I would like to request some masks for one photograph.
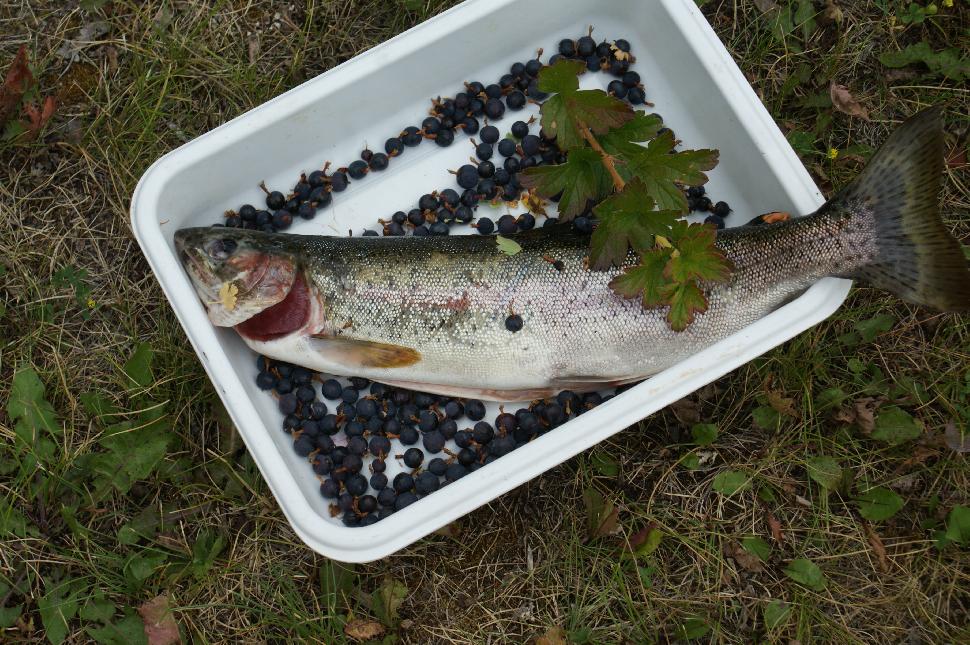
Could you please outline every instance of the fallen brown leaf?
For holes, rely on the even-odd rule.
[[[756,573],[764,571],[763,565],[760,559],[756,556],[747,552],[738,542],[728,542],[724,548],[725,554],[733,559],[743,568],[748,571]]]
[[[254,33],[248,37],[247,46],[248,59],[250,64],[254,64],[259,58],[261,46],[260,45],[260,41],[258,35]]]
[[[954,148],[954,150],[945,157],[947,167],[956,169],[964,167],[968,165],[967,154],[967,149],[965,146],[961,148]]]
[[[853,96],[845,86],[832,82],[830,85],[830,95],[833,106],[835,109],[847,115],[859,117],[865,120],[869,121],[869,113]]]
[[[885,398],[863,397],[854,401],[852,406],[846,406],[839,409],[835,414],[835,419],[845,423],[858,426],[866,435],[873,431],[875,423],[874,418],[874,414],[880,405],[884,402]]]
[[[897,69],[889,69],[883,74],[886,81],[891,83],[897,81],[909,81],[918,77],[919,75],[916,71],[905,68],[901,68]]]
[[[630,536],[627,540],[625,546],[626,550],[633,552],[648,539],[647,538],[652,531],[658,528],[657,522],[650,521],[646,526]]]
[[[565,634],[563,629],[557,626],[555,626],[548,629],[543,635],[536,638],[533,645],[567,645]]]
[[[823,17],[838,24],[842,23],[843,15],[841,8],[837,4],[835,0],[826,0],[825,7],[823,13]]]
[[[791,417],[797,417],[798,415],[794,408],[794,402],[793,398],[783,396],[782,390],[767,390],[766,397],[769,405],[779,413]]]
[[[765,13],[773,11],[780,9],[778,5],[774,0],[754,0],[754,4],[761,12]]]
[[[877,556],[881,569],[884,573],[889,571],[889,566],[886,549],[881,539],[869,523],[867,522],[864,524],[869,542]]]
[[[946,425],[944,433],[944,439],[947,446],[954,451],[961,454],[970,452],[970,432],[961,432],[954,421],[949,421]]]
[[[344,628],[345,634],[352,639],[358,641],[367,641],[379,637],[384,634],[385,628],[381,623],[364,619],[354,619],[347,623]]]
[[[144,629],[148,645],[168,645],[181,642],[178,626],[169,608],[167,595],[160,595],[142,604],[137,610],[144,622]]]
[[[458,537],[461,533],[461,529],[460,522],[456,521],[439,528],[434,533],[434,534],[452,538]]]
[[[688,398],[683,398],[671,404],[669,407],[677,419],[684,425],[689,426],[700,422],[701,418],[698,402]]]
[[[24,111],[29,120],[26,125],[29,139],[35,139],[39,135],[43,128],[53,115],[56,107],[56,99],[52,96],[47,96],[40,109],[32,104],[24,104]]]
[[[3,83],[0,87],[0,124],[5,123],[14,116],[24,93],[33,82],[33,76],[28,67],[27,51],[26,46],[22,44],[8,69]]]
[[[769,511],[766,516],[772,537],[779,545],[784,544],[784,538],[780,521]]]

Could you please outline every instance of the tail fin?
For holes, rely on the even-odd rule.
[[[868,214],[875,231],[876,252],[872,261],[854,271],[851,276],[862,279],[877,287],[890,291],[907,301],[945,311],[970,311],[970,271],[960,244],[946,229],[939,214],[939,196],[943,172],[943,140],[940,107],[934,107],[921,112],[905,122],[889,137],[857,179],[824,207]]]

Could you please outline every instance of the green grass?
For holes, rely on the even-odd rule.
[[[43,92],[56,94],[61,105],[43,141],[0,148],[0,303],[0,377],[5,403],[0,422],[0,642],[39,642],[58,633],[49,600],[63,595],[76,612],[61,630],[74,642],[104,639],[104,622],[120,630],[117,642],[136,642],[130,611],[164,594],[186,642],[343,641],[343,623],[352,618],[379,618],[405,643],[530,642],[557,627],[574,643],[657,642],[688,635],[719,642],[954,642],[969,639],[970,555],[965,547],[937,542],[953,507],[970,505],[968,464],[942,438],[948,424],[964,430],[970,421],[970,326],[966,317],[935,314],[860,287],[834,317],[726,377],[460,520],[453,535],[433,535],[380,562],[346,569],[310,552],[292,532],[231,425],[130,234],[126,206],[138,177],[162,153],[442,10],[448,3],[366,2],[283,4],[185,1],[166,3],[107,2],[93,12],[50,3],[11,6],[1,27],[0,62],[27,42]],[[900,22],[904,2],[841,2],[841,23],[804,10],[793,26],[749,1],[710,0],[703,10],[827,194],[846,183],[898,120],[931,103],[945,103],[948,145],[965,150],[970,96],[963,83],[920,66],[885,68],[878,56],[925,40],[934,51],[970,47],[970,11],[961,0],[918,25]],[[35,463],[16,441],[17,426],[7,410],[15,369],[34,368],[55,414],[48,454]],[[894,447],[877,440],[835,414],[868,397],[898,405],[926,428],[919,438]],[[117,425],[166,442],[163,458],[140,467],[103,457]],[[965,245],[970,237],[970,192],[964,167],[947,169],[944,216]],[[595,489],[618,510],[617,533],[589,539],[584,494]],[[855,498],[870,486],[889,488],[905,505],[888,520],[864,521]],[[70,65],[55,52],[93,19],[107,21],[109,32]],[[869,122],[833,112],[826,97],[832,80],[847,86],[873,116]],[[849,475],[828,494],[806,474],[809,459],[830,456]],[[650,525],[664,534],[653,552],[622,556],[623,539]],[[800,557],[819,565],[826,586],[813,589],[784,573]],[[55,286],[54,275],[66,267],[84,271],[94,309],[70,286]],[[756,535],[771,547],[764,563],[745,556],[739,541]],[[715,491],[715,477],[730,470],[742,473],[743,488],[730,495]],[[715,423],[719,433],[709,446],[690,443],[694,422]],[[81,397],[97,391],[119,411],[98,419]],[[374,602],[390,579],[407,588],[399,607]],[[153,350],[152,368],[124,367],[140,342]],[[777,600],[788,610],[775,630],[765,629],[765,612]],[[841,407],[825,408],[824,393],[837,388],[846,397]],[[99,618],[88,603],[100,594],[107,599]],[[134,481],[117,478],[122,467],[133,469]],[[805,3],[776,0],[781,10]]]

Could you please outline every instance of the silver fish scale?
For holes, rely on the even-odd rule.
[[[420,351],[421,361],[408,367],[351,369],[361,376],[480,389],[512,390],[545,387],[578,387],[641,378],[660,371],[757,320],[826,275],[846,275],[874,254],[869,213],[831,212],[772,225],[722,231],[716,242],[736,267],[729,284],[708,286],[709,309],[681,333],[671,331],[665,319],[666,309],[643,310],[638,300],[625,300],[615,295],[607,285],[621,270],[598,272],[584,269],[589,240],[564,226],[537,229],[515,237],[523,249],[513,256],[501,252],[493,237],[465,236],[423,238],[336,238],[295,236],[309,276],[324,301],[326,322],[322,333],[404,346]],[[513,312],[523,317],[523,329],[515,334],[506,329],[505,320]],[[565,268],[559,272],[549,260],[560,260]]]

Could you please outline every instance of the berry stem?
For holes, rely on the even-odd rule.
[[[611,176],[615,187],[618,191],[622,191],[626,184],[616,169],[613,158],[606,152],[598,142],[588,127],[582,120],[578,120],[577,123],[581,135],[601,157],[604,165]]]

